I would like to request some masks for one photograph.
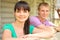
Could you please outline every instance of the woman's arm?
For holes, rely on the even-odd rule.
[[[2,40],[25,40],[25,39],[21,37],[17,38],[12,38],[11,35],[11,31],[7,29],[7,30],[4,31],[2,36]]]
[[[29,36],[29,33],[28,35],[24,35],[20,37],[16,38],[12,38],[11,35],[11,34],[10,30],[6,30],[3,32],[2,39],[3,40],[33,40],[37,39],[37,38],[33,36],[34,37]]]

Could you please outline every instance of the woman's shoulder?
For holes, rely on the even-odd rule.
[[[32,25],[30,25],[30,28],[34,28],[34,26]]]
[[[8,27],[12,26],[12,23],[6,23],[8,24],[4,24],[3,27]]]
[[[32,25],[30,25],[30,27],[35,27]]]
[[[32,25],[30,25],[29,30],[29,32],[31,35],[34,29],[34,26]]]
[[[13,23],[6,23],[8,24],[4,24],[3,26],[9,26]]]
[[[6,29],[10,29],[12,25],[12,23],[6,23],[8,24],[4,24],[2,29],[5,30]]]

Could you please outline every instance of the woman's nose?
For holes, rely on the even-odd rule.
[[[20,11],[20,15],[24,15],[24,12],[22,11]]]

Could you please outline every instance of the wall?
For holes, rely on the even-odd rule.
[[[1,0],[0,8],[1,6],[0,15],[0,40],[1,40],[2,33],[2,29],[1,31],[3,24],[8,23],[10,23],[14,21],[13,11],[15,3],[19,0]]]

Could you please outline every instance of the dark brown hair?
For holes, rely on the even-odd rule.
[[[20,2],[17,2],[14,8],[14,12],[16,12],[16,8],[18,11],[22,9],[20,8],[23,7],[24,11],[27,10],[28,10],[29,13],[30,9],[30,8],[27,2],[23,1],[18,1]],[[29,34],[29,27],[30,25],[29,18],[25,21],[24,27],[23,31],[24,29],[24,34]]]
[[[39,10],[41,6],[49,6],[49,4],[45,2],[43,2],[38,5],[38,10]]]

